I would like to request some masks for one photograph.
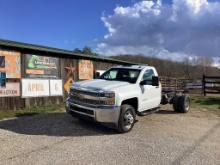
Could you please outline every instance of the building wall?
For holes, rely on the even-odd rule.
[[[106,70],[112,67],[113,66],[118,65],[114,63],[101,62],[93,61],[95,68],[93,69],[98,70]]]
[[[0,90],[4,92],[4,91],[9,88],[8,86],[12,84],[13,86],[20,84],[18,88],[20,87],[19,91],[15,92],[16,93],[10,92],[17,88],[11,89],[11,88],[5,93],[13,93],[12,95],[8,94],[6,98],[0,91],[0,110],[14,110],[22,108],[41,105],[54,104],[62,104],[65,100],[67,96],[67,92],[66,88],[69,81],[69,83],[80,81],[80,77],[92,77],[81,71],[87,70],[82,67],[91,69],[94,74],[96,70],[106,70],[111,67],[118,64],[109,62],[97,61],[93,61],[86,59],[81,59],[77,57],[67,57],[62,55],[43,53],[36,52],[30,51],[19,51],[10,49],[6,50],[3,50],[7,52],[2,53],[0,48],[0,73],[3,73],[3,77],[5,76],[4,73],[7,75],[6,80],[6,84],[4,87],[4,78],[1,79],[3,85]],[[46,57],[58,58],[59,63],[57,67],[59,73],[57,79],[61,79],[63,83],[62,86],[63,90],[63,94],[59,96],[49,96],[41,97],[37,95],[31,97],[27,97],[23,98],[22,93],[22,89],[25,88],[22,80],[25,79],[32,80],[37,83],[41,80],[47,80],[55,78],[40,77],[45,75],[43,75],[36,77],[28,77],[31,76],[27,74],[27,69],[29,65],[27,62],[27,56],[29,56],[25,54],[36,55]],[[6,60],[5,53],[9,53],[16,51],[16,53],[20,53],[20,61],[18,60],[16,61],[17,71],[20,72],[20,77],[19,75],[7,74],[10,70],[5,69],[7,64],[11,64],[12,62]],[[36,72],[29,68],[28,72]],[[34,89],[38,87],[30,86]],[[11,72],[15,72],[12,69]],[[15,57],[10,57],[9,59]],[[4,61],[5,60],[5,65]],[[19,69],[20,66],[20,70]]]

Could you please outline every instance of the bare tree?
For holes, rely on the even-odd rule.
[[[80,48],[76,48],[72,51],[75,53],[79,53],[79,54],[83,53],[82,50],[78,49]]]
[[[207,70],[211,67],[212,67],[213,62],[214,62],[213,58],[209,57],[201,57],[199,58],[198,59],[198,65],[202,66],[202,73],[204,74],[208,74],[209,70]]]
[[[192,77],[192,65],[191,61],[189,57],[186,57],[183,61],[183,70],[186,77],[186,78],[191,79]]]

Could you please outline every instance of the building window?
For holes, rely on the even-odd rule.
[[[6,73],[0,72],[0,87],[6,87]]]

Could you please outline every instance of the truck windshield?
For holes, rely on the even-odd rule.
[[[116,81],[123,81],[131,83],[136,83],[136,82],[141,70],[137,69],[133,69],[121,68],[113,68],[109,70],[102,74],[99,78],[100,79]]]

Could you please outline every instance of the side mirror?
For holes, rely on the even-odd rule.
[[[146,85],[147,85],[147,81],[146,80],[142,80],[140,83],[141,86]]]
[[[95,77],[94,78],[96,79],[100,77],[101,76],[99,72],[95,72]]]
[[[159,77],[155,76],[152,76],[152,86],[159,86]]]

